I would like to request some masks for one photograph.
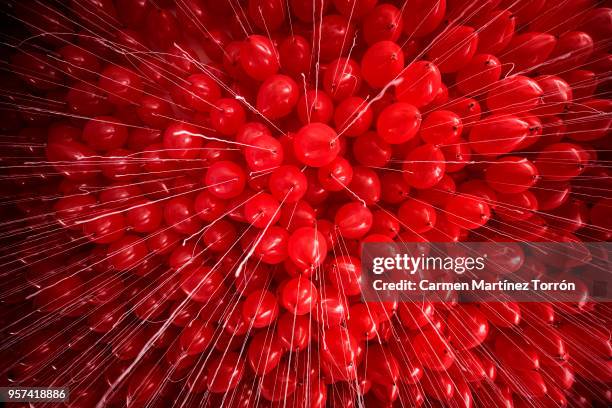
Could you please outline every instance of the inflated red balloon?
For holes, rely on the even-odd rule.
[[[404,55],[401,49],[395,42],[389,41],[381,41],[375,43],[370,46],[364,55],[361,62],[361,72],[365,81],[374,88],[383,88],[392,82],[401,72],[404,67]],[[394,7],[389,5],[383,5],[390,7]],[[390,22],[392,25],[394,22]]]
[[[401,144],[406,142],[415,136],[421,124],[421,114],[415,106],[405,103],[397,103],[387,106],[379,115],[376,124],[377,133],[383,140],[390,144]]]
[[[307,279],[300,277],[294,278],[286,282],[282,289],[280,302],[287,310],[297,315],[303,315],[310,312],[316,305],[318,294],[317,290],[313,283]]]
[[[423,107],[433,101],[437,94],[442,82],[440,72],[437,66],[431,62],[425,61],[418,61],[408,66],[403,72],[401,78],[401,82],[396,86],[395,95],[399,101],[411,104],[419,108]]]
[[[260,328],[268,326],[276,320],[279,310],[277,301],[275,296],[268,291],[260,290],[252,293],[248,296],[242,306],[242,314],[245,320],[255,328]]]
[[[304,270],[317,267],[322,264],[327,255],[327,246],[325,238],[321,233],[314,228],[303,227],[298,229],[291,234],[288,243],[288,254],[292,261],[300,268]]]
[[[456,72],[470,62],[477,50],[478,40],[479,36],[472,27],[466,26],[455,26],[438,39],[434,41],[427,54],[428,58],[432,60],[436,64],[442,73]]]
[[[507,156],[497,160],[486,169],[485,177],[488,184],[497,191],[507,193],[518,193],[526,190],[533,186],[538,180],[538,171],[535,165],[525,158],[516,156]]]
[[[250,365],[254,372],[259,375],[263,375],[268,373],[277,366],[280,361],[284,351],[281,344],[276,337],[265,332],[261,332],[254,336],[249,345],[247,356]]]
[[[296,158],[304,164],[314,167],[320,167],[330,163],[338,154],[340,150],[340,144],[336,132],[328,126],[320,123],[312,123],[301,128],[299,132],[294,137],[293,147]]]
[[[244,42],[240,51],[240,62],[242,67],[247,74],[254,79],[262,81],[275,74],[279,70],[280,63],[277,49],[268,38],[258,35],[251,35]]]
[[[267,78],[260,88],[257,94],[257,100],[256,105],[257,109],[261,114],[270,119],[276,119],[284,117],[291,113],[298,101],[299,94],[298,91],[298,86],[294,80],[287,76],[283,75],[275,75]]]
[[[359,238],[365,235],[371,228],[373,221],[373,217],[371,212],[365,205],[355,202],[346,204],[339,209],[335,216],[335,222],[338,228],[339,233],[344,237],[350,239]]]
[[[420,189],[427,189],[433,187],[441,180],[444,175],[446,164],[444,156],[440,149],[430,144],[426,144],[412,150],[405,158],[403,162],[403,175],[406,181],[413,187]]]

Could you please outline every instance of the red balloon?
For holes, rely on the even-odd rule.
[[[473,127],[469,135],[470,146],[476,153],[495,155],[495,156],[507,153],[516,149],[530,133],[529,123],[517,116],[502,114],[494,114],[477,122]]]
[[[358,97],[350,97],[343,100],[336,108],[334,115],[334,123],[339,134],[349,137],[355,137],[366,132],[368,130],[373,119],[373,113],[366,100]]]
[[[414,234],[421,234],[433,228],[436,224],[436,211],[433,206],[428,203],[427,202],[415,199],[410,199],[402,203],[398,211],[397,215],[402,227]]]
[[[448,143],[453,143],[458,141],[463,129],[463,125],[461,120],[458,115],[453,112],[441,110],[432,112],[426,117],[421,126],[420,135],[424,142],[436,145],[442,145]]]
[[[143,261],[147,254],[147,248],[143,238],[133,235],[127,235],[119,240],[112,243],[109,248],[109,260],[111,265],[118,271],[125,271],[133,268]]]
[[[307,75],[309,72],[311,60],[311,45],[307,39],[298,35],[293,35],[285,38],[279,45],[279,58],[284,71],[286,71],[289,75],[295,79],[301,79],[301,75]]]
[[[272,370],[279,364],[284,351],[280,342],[274,335],[266,332],[261,332],[253,337],[248,347],[247,355],[247,359],[254,372],[258,375],[264,375],[268,373]]]
[[[180,344],[182,349],[189,355],[196,355],[205,351],[211,344],[214,332],[210,326],[197,320],[194,320],[182,330],[180,337]]]
[[[320,167],[330,163],[338,154],[340,150],[340,144],[336,132],[328,126],[320,123],[312,123],[301,128],[294,138],[293,147],[296,158],[304,164],[314,167]]]
[[[288,243],[288,254],[291,259],[300,269],[305,270],[315,268],[323,263],[327,254],[327,244],[324,236],[314,228],[304,227],[298,229],[291,234]]]
[[[339,256],[329,261],[325,269],[327,278],[337,290],[347,296],[357,295],[361,293],[361,288],[360,284],[362,279],[361,274],[362,272],[360,260],[354,257],[344,255],[346,256]]]
[[[289,313],[285,313],[278,318],[276,333],[281,344],[287,349],[291,351],[298,351],[306,349],[309,345],[311,340],[312,318],[307,315],[296,315]]]
[[[243,43],[240,53],[240,62],[245,72],[254,79],[262,81],[274,74],[278,71],[280,64],[277,49],[268,38],[260,35],[250,35]]]
[[[215,108],[211,109],[210,118],[211,123],[215,130],[224,135],[234,135],[245,124],[246,118],[246,114],[241,104],[236,100],[227,98],[223,98],[216,101]]]
[[[304,125],[315,122],[326,124],[330,121],[333,116],[334,105],[331,99],[324,90],[317,89],[315,90],[308,90],[302,95],[300,97],[297,104],[297,113],[301,123]]]
[[[232,162],[226,161],[219,161],[210,166],[206,173],[204,180],[209,192],[216,197],[223,199],[234,198],[241,194],[245,187],[246,181],[246,176],[244,170],[238,165]]]
[[[473,229],[478,228],[487,223],[491,215],[488,204],[480,199],[470,195],[456,195],[450,197],[445,207],[445,213],[448,221],[464,229]]]
[[[289,77],[284,75],[274,75],[267,78],[264,83],[260,86],[257,96],[256,108],[265,117],[272,119],[278,119],[286,116],[292,112],[298,101],[299,95],[299,88],[295,81]]]
[[[412,345],[419,360],[423,363],[425,367],[438,371],[445,370],[451,366],[455,358],[448,340],[444,338],[442,334],[437,332],[434,330],[428,330],[417,334],[412,341]]]
[[[207,366],[206,371],[206,381],[209,391],[215,393],[227,392],[235,388],[243,377],[245,369],[244,361],[237,352],[229,352],[228,353],[214,357]]]
[[[373,218],[371,211],[364,205],[358,202],[354,202],[343,205],[337,212],[335,216],[335,222],[341,235],[346,238],[353,239],[362,237],[371,229]]]
[[[475,54],[477,49],[479,35],[472,27],[459,25],[449,29],[441,36],[434,40],[427,53],[428,59],[432,60],[438,67],[442,73],[455,72],[467,65]]]
[[[312,311],[316,304],[318,297],[318,293],[317,289],[311,281],[302,277],[297,277],[286,282],[282,288],[280,298],[280,303],[290,312],[297,315],[303,315]]]
[[[327,67],[323,77],[323,85],[325,90],[334,100],[339,101],[354,95],[358,92],[361,86],[361,74],[359,65],[354,60],[346,58],[338,58],[331,62]]]
[[[499,81],[495,85],[487,94],[486,102],[487,106],[492,112],[499,113],[505,112],[512,113],[517,113],[536,108],[541,102],[541,98],[544,92],[535,80],[524,76],[514,76]]]
[[[402,71],[404,67],[404,55],[400,47],[395,43],[391,41],[380,41],[372,44],[367,50],[361,60],[361,71],[364,79],[372,88],[383,88],[392,82]],[[386,4],[379,7],[388,7],[397,10],[392,5]],[[371,33],[370,36],[381,35],[377,33]],[[397,22],[390,22],[390,24],[397,24]]]
[[[396,86],[395,93],[396,97],[399,101],[414,105],[415,107],[420,108],[428,104],[434,100],[441,85],[441,76],[438,67],[433,63],[426,61],[419,61],[409,65],[402,73],[401,82]]]
[[[246,299],[242,307],[242,314],[244,319],[255,328],[261,328],[271,325],[276,319],[279,313],[278,304],[275,296],[268,291],[263,290],[259,290],[250,294]]]
[[[403,26],[403,20],[399,9],[391,4],[382,4],[375,7],[374,10],[365,17],[362,28],[365,41],[370,46],[378,42],[386,41],[393,42],[397,40],[401,34]],[[403,60],[401,65],[403,66]],[[363,70],[363,62],[362,67]]]
[[[443,153],[437,148],[430,144],[425,144],[412,150],[405,158],[403,166],[403,175],[406,181],[413,187],[420,189],[425,189],[433,187],[441,180],[444,175],[446,165]]]
[[[385,141],[390,144],[399,144],[404,143],[414,137],[418,131],[421,124],[421,117],[420,113],[416,107],[407,103],[395,103],[385,108],[379,115],[376,125],[378,135]]]

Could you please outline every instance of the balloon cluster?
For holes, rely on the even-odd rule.
[[[609,241],[612,237],[612,187],[610,167],[612,9],[595,0],[130,0],[14,1],[4,11],[0,105],[3,168],[0,234],[2,245],[0,385],[69,386],[69,407],[171,406],[188,407],[402,407],[407,406],[556,407],[612,404],[611,308],[588,300],[572,303],[364,302],[361,298],[360,245],[365,242],[550,241]],[[524,263],[523,268],[545,268],[544,264]]]

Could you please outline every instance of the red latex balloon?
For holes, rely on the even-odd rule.
[[[337,212],[334,220],[340,233],[343,237],[351,239],[355,238],[359,238],[365,235],[369,231],[372,226],[372,213],[367,207],[360,203],[349,203],[342,206]]]
[[[208,388],[210,392],[217,393],[226,392],[235,388],[243,377],[245,368],[244,365],[244,360],[240,357],[238,353],[233,352],[229,352],[212,359],[206,369],[206,380]]]
[[[441,110],[432,112],[426,117],[421,126],[420,135],[424,142],[436,145],[441,145],[446,143],[458,141],[463,129],[463,124],[458,115],[450,111]]]
[[[270,192],[277,200],[286,202],[287,203],[293,203],[298,201],[303,197],[306,192],[307,185],[307,181],[306,177],[301,170],[294,166],[282,166],[272,172],[268,181]]]
[[[278,119],[287,116],[293,109],[298,102],[299,94],[298,86],[294,80],[287,76],[283,75],[274,75],[267,78],[260,87],[257,94],[257,100],[256,105],[257,109],[261,114],[270,119]]]
[[[295,156],[304,164],[314,167],[320,167],[330,163],[337,155],[340,149],[339,141],[335,131],[328,126],[320,123],[312,123],[301,128],[299,132],[295,135],[293,145]]]
[[[376,126],[378,135],[385,141],[390,144],[399,144],[404,143],[415,136],[421,124],[421,114],[415,106],[405,103],[397,103],[388,106],[379,114]]]
[[[358,166],[353,168],[353,177],[350,184],[349,184],[347,192],[350,199],[356,198],[356,197],[364,201],[368,205],[372,205],[380,200],[381,194],[381,186],[379,178],[376,172],[373,170],[364,166]],[[353,193],[348,193],[348,190]]]
[[[175,90],[173,97],[173,99],[187,107],[198,112],[208,112],[212,109],[214,109],[216,101],[220,98],[221,94],[220,88],[211,76],[204,74],[195,74],[188,77],[187,80],[190,84],[186,87],[180,87]]]
[[[260,172],[278,167],[283,161],[283,149],[279,141],[271,136],[264,135],[251,139],[249,146],[244,148],[244,157],[250,169],[255,172]]]
[[[488,184],[497,191],[505,193],[517,193],[525,191],[534,185],[538,180],[538,171],[535,165],[525,158],[514,156],[507,156],[497,160],[486,169],[485,177]]]
[[[84,141],[95,150],[99,150],[108,151],[122,147],[127,140],[128,135],[126,127],[118,118],[106,116],[101,116],[88,121],[84,128],[82,137]]]
[[[117,105],[127,105],[136,102],[142,91],[143,86],[140,77],[134,72],[124,67],[112,65],[105,68],[100,74],[99,87],[107,93],[109,101]]]
[[[364,133],[368,130],[373,119],[373,113],[367,102],[363,99],[358,97],[351,97],[342,101],[336,108],[334,115],[334,122],[338,133],[350,137],[354,137]]]
[[[488,322],[485,316],[476,308],[468,306],[461,306],[452,311],[447,322],[450,336],[450,342],[456,349],[471,349],[481,344],[487,337],[489,330]]]
[[[147,254],[147,249],[143,239],[137,236],[131,235],[127,235],[117,241],[113,242],[109,248],[110,263],[116,270],[121,271],[129,270],[130,269],[141,263]]]
[[[391,4],[380,4],[373,9],[365,18],[363,24],[363,32],[364,38],[368,45],[372,45],[378,42],[385,41],[395,42],[401,34],[403,26],[403,20],[399,9]]]
[[[334,105],[331,99],[325,91],[319,89],[315,90],[308,90],[302,95],[301,95],[297,105],[297,113],[301,123],[305,125],[314,122],[318,122],[326,124],[330,121],[333,116]]]
[[[309,71],[311,60],[311,45],[307,39],[298,35],[293,35],[284,39],[279,46],[279,53],[280,61],[284,71],[286,71],[289,75],[295,79],[300,79],[302,75],[307,75]]]
[[[236,197],[243,191],[246,183],[246,177],[243,169],[236,164],[228,161],[219,161],[210,166],[206,173],[204,180],[209,192],[215,196],[224,199]]]
[[[193,201],[186,197],[179,197],[169,200],[164,207],[164,221],[177,232],[187,235],[195,233],[201,228],[202,224],[201,220],[196,216]]]
[[[390,145],[379,137],[375,132],[368,132],[357,137],[353,144],[353,153],[357,161],[364,166],[383,167],[388,163],[392,155],[392,150]]]
[[[404,160],[403,169],[403,175],[406,181],[413,187],[420,189],[425,189],[433,187],[441,180],[444,175],[446,165],[443,153],[437,148],[429,143],[416,148],[409,153]]]
[[[335,100],[339,101],[347,98],[357,93],[361,86],[361,78],[360,65],[353,60],[346,58],[338,58],[330,63],[327,67],[323,77],[323,85],[326,92]]]
[[[280,63],[277,49],[268,38],[260,35],[250,35],[244,42],[240,51],[240,62],[242,67],[247,74],[254,79],[262,81],[274,74],[279,70]]]
[[[196,157],[201,153],[198,149],[200,149],[203,143],[203,139],[196,128],[182,123],[173,123],[166,128],[163,137],[163,144],[167,155],[172,158],[179,159],[192,159]]]
[[[473,94],[481,94],[485,92],[495,83],[499,80],[502,72],[502,67],[500,62],[496,56],[489,54],[476,54],[457,74],[457,87],[464,95]]]
[[[455,224],[464,229],[474,229],[486,224],[490,217],[491,216],[488,204],[487,204],[482,200],[469,195],[456,195],[449,198],[445,208],[447,220],[452,223]]]
[[[278,315],[278,304],[275,296],[270,292],[263,290],[258,290],[249,295],[242,306],[242,314],[244,319],[255,328],[260,328],[268,326],[274,322]]]
[[[349,43],[345,42],[347,38],[353,38],[355,34],[355,28],[345,16],[334,14],[326,14],[321,21],[319,30],[316,30],[314,37],[317,43],[321,42],[320,51],[320,57],[322,62],[329,62],[334,59],[347,54],[349,47]],[[313,16],[312,11],[313,8],[318,9],[327,7],[329,3],[325,1],[320,1],[313,5],[308,6],[311,10],[308,21],[311,22],[316,15]],[[300,0],[294,0],[295,3]]]
[[[524,76],[514,76],[502,80],[496,83],[494,87],[488,92],[486,100],[487,107],[492,111],[496,113],[506,112],[511,113],[523,112],[537,107],[541,102],[541,98],[544,92],[535,80]]]
[[[214,298],[219,296],[223,289],[223,277],[217,272],[206,266],[186,267],[184,273],[184,278],[181,284],[181,289],[188,297],[197,302],[205,303]]]
[[[397,214],[403,228],[414,234],[421,234],[435,227],[436,220],[436,212],[433,206],[424,201],[416,199],[410,199],[402,203]]]
[[[494,114],[481,120],[474,125],[469,135],[470,147],[475,151],[479,153],[495,155],[499,155],[507,153],[518,147],[529,134],[529,124],[524,120],[516,116],[503,114]]]
[[[449,368],[455,358],[450,345],[446,339],[440,334],[433,330],[429,330],[417,334],[412,343],[413,347],[418,358],[426,367],[437,371],[441,371]]]
[[[348,324],[349,331],[354,335],[356,339],[360,341],[371,340],[376,337],[379,323],[379,318],[372,313],[366,304],[359,303],[350,307],[349,312],[350,318]]]
[[[349,185],[353,176],[353,169],[350,164],[345,158],[337,157],[330,163],[319,168],[317,173],[318,179],[324,189],[328,191],[341,191]]]
[[[281,304],[290,312],[297,315],[303,315],[309,313],[316,306],[316,302],[318,298],[318,291],[312,282],[306,278],[298,277],[299,278],[294,278],[286,282],[282,289],[280,299]]]
[[[353,336],[347,329],[340,327],[335,327],[325,331],[321,337],[321,341],[319,345],[320,349],[321,357],[330,363],[342,367],[354,362],[357,358],[358,350],[359,346],[356,340]]]
[[[289,313],[285,313],[279,317],[277,325],[277,335],[280,342],[287,350],[295,351],[304,350],[310,344],[311,338],[312,323],[310,315],[296,315]]]
[[[246,114],[241,104],[236,100],[227,98],[223,98],[216,101],[215,108],[211,109],[210,120],[213,127],[219,132],[224,135],[234,135],[244,124],[246,120]]]
[[[279,363],[283,354],[283,349],[281,344],[277,338],[272,334],[261,332],[254,336],[249,345],[247,355],[248,362],[253,370],[257,375],[265,375],[275,368]]]
[[[359,259],[351,256],[339,256],[329,261],[326,267],[326,273],[329,280],[336,289],[347,296],[357,295],[361,293],[361,289],[360,285],[361,281],[361,263]]]
[[[569,143],[556,143],[547,146],[540,152],[534,162],[542,178],[549,180],[564,181],[570,180],[583,172],[587,158],[583,149],[577,145]]]
[[[423,0],[419,0],[418,2],[415,2],[413,9],[407,10],[403,13],[404,23],[404,32],[409,35],[414,35],[418,37],[422,37],[431,33],[437,28],[444,18],[446,11],[446,0],[438,0],[431,2]]]
[[[279,0],[248,0],[248,14],[257,27],[258,27],[262,30],[269,30],[273,31],[279,28],[283,23],[285,19],[286,9],[286,3]]]
[[[212,328],[202,322],[195,320],[185,327],[181,333],[180,340],[181,348],[189,355],[196,355],[203,352],[210,346],[214,333]]]
[[[317,267],[322,264],[327,254],[327,246],[325,238],[321,233],[314,228],[303,227],[298,229],[291,234],[288,243],[288,253],[290,258],[299,268],[304,270]]]
[[[258,243],[255,247],[254,255],[260,258],[264,263],[273,264],[277,264],[282,262],[288,257],[288,247],[289,235],[286,229],[279,227],[273,226],[261,232],[258,238]]]
[[[464,67],[472,58],[476,52],[477,48],[479,35],[472,27],[466,26],[455,26],[450,29],[442,36],[434,41],[427,54],[428,58],[432,60],[436,64],[442,73],[455,72]]]
[[[395,93],[396,97],[399,101],[411,104],[418,108],[422,107],[433,101],[441,85],[441,76],[438,67],[433,63],[426,61],[419,61],[409,65],[403,72],[401,77],[402,81],[396,86]]]
[[[400,74],[404,67],[404,55],[400,47],[395,43],[391,41],[379,41],[371,45],[367,50],[361,60],[361,71],[364,79],[372,88],[384,88]],[[380,7],[394,7],[390,5],[384,5]]]
[[[535,32],[529,32],[514,36],[508,45],[509,52],[503,56],[504,62],[515,65],[516,72],[520,72],[534,69],[547,60],[555,47],[557,41],[555,37],[549,33]]]

